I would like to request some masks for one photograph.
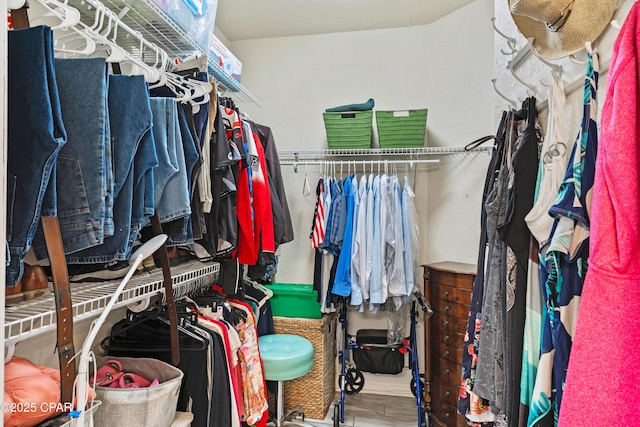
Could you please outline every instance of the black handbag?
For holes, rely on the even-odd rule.
[[[385,374],[399,374],[404,369],[405,353],[403,345],[387,345],[387,330],[364,329],[357,332],[356,339],[357,347],[353,349],[353,359],[358,369],[365,372]]]

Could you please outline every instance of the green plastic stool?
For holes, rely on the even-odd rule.
[[[300,414],[304,418],[304,413],[300,408],[284,413],[284,397],[283,382],[301,377],[312,369],[314,348],[311,342],[305,338],[299,336],[286,334],[272,334],[259,337],[259,345],[264,371],[265,379],[269,381],[277,381],[278,388],[277,393],[277,418],[275,422],[275,427],[281,427],[285,425],[294,425],[314,427],[310,424],[288,421],[289,416],[294,412]]]

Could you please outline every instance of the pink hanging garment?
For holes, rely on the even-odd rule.
[[[640,382],[636,380],[639,366],[633,352],[640,347],[640,237],[640,119],[639,115],[640,79],[639,59],[640,47],[640,4],[636,3],[632,8],[614,46],[603,109],[599,149],[597,160],[592,205],[589,267],[584,285],[559,419],[559,427],[631,426],[638,425],[638,397],[640,393]]]

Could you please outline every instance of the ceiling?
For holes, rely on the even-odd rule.
[[[474,0],[218,0],[216,19],[216,27],[231,41],[278,37],[354,31],[405,27],[428,24],[472,2]]]

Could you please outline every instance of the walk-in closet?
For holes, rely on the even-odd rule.
[[[237,427],[294,425],[312,427],[602,427],[638,425],[633,349],[640,347],[640,318],[635,307],[640,269],[636,248],[640,246],[639,65],[640,6],[635,0],[329,0],[0,0],[5,15],[0,22],[0,235],[6,242],[0,248],[2,347],[0,426],[139,427]]]

